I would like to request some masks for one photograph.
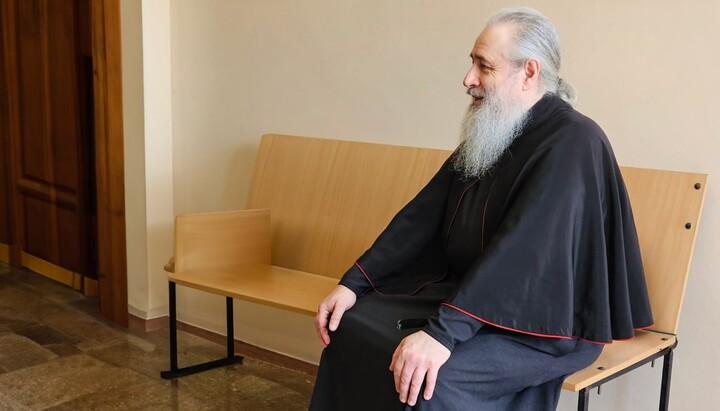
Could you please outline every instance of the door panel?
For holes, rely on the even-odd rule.
[[[7,110],[7,97],[5,91],[0,94],[0,244],[7,245],[12,244],[12,234],[10,212],[9,171],[9,151],[8,135],[9,137]],[[4,64],[0,63],[0,85],[5,85],[5,71]],[[3,20],[2,16],[3,10],[0,6],[0,33],[4,33],[2,24]],[[4,50],[3,41],[0,41],[0,56],[5,56]],[[6,255],[8,248],[4,248]]]
[[[79,30],[81,0],[6,0],[11,2],[16,24],[11,35],[15,49],[14,60],[10,62],[17,86],[16,102],[9,104],[9,114],[17,120],[18,130],[10,136],[10,141],[14,174],[10,189],[14,193],[16,209],[15,215],[20,222],[20,246],[24,252],[66,269],[95,278],[94,257],[89,249],[93,236],[90,211],[93,207],[91,165],[92,153],[92,109],[85,102],[88,93],[83,66],[88,57],[82,55],[80,44],[80,32],[89,34],[89,30]]]

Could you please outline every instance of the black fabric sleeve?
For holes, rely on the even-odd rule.
[[[440,305],[437,316],[429,317],[427,326],[422,330],[424,331],[443,345],[452,352],[456,344],[468,340],[474,336],[483,325],[482,322],[475,320],[460,312],[444,305]]]
[[[343,285],[351,290],[355,293],[357,297],[360,297],[372,289],[370,284],[356,265],[353,265],[344,275],[339,282],[339,285]]]
[[[450,163],[452,156],[450,156],[431,180],[407,205],[398,212],[372,245],[343,276],[340,283],[360,295],[372,288],[379,288],[386,279],[414,260],[426,250],[433,241],[437,241],[438,235],[442,225],[448,196],[454,176]]]

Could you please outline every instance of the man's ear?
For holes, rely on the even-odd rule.
[[[527,59],[523,64],[523,69],[525,76],[523,84],[523,90],[528,90],[533,88],[537,86],[540,80],[540,65],[538,61],[534,59]]]

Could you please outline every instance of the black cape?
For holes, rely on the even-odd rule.
[[[382,294],[413,294],[430,282],[451,280],[458,286],[439,308],[439,321],[431,322],[428,332],[451,349],[453,344],[467,340],[484,324],[539,336],[561,338],[578,338],[600,343],[633,337],[635,329],[646,328],[653,324],[637,237],[630,204],[620,171],[609,143],[599,126],[556,97],[544,96],[531,110],[529,123],[488,175],[480,179],[464,180],[452,167],[452,155],[420,193],[397,214],[375,242],[348,271],[340,282],[360,295],[372,290]]]

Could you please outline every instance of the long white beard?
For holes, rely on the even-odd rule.
[[[508,98],[503,99],[499,91],[487,91],[479,106],[470,105],[463,119],[460,138],[461,143],[453,163],[454,169],[462,174],[464,179],[480,178],[486,175],[510,145],[521,133],[529,118],[529,111],[522,107],[520,100],[507,92]],[[475,97],[483,95],[478,89],[470,89],[467,93]]]

